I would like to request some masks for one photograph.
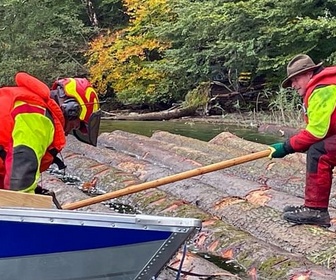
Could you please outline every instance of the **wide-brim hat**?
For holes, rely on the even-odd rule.
[[[300,54],[296,56],[288,63],[287,68],[287,76],[284,80],[281,85],[284,89],[291,86],[291,79],[296,76],[304,73],[310,71],[312,71],[322,66],[323,62],[318,63],[320,64],[315,64],[311,58],[308,55],[304,54]]]

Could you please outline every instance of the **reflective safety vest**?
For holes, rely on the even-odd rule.
[[[305,108],[308,108],[309,104],[309,100],[315,88],[331,85],[336,85],[336,66],[331,66],[333,67],[328,67],[324,69],[319,73],[313,76],[307,85],[305,97],[304,95],[304,104]],[[336,121],[335,116],[333,116],[333,121]],[[308,122],[308,118],[305,118],[305,121]]]
[[[306,87],[306,92],[304,98],[304,106],[306,110],[306,113],[304,117],[307,124],[306,128],[302,130],[297,134],[291,137],[289,140],[290,145],[294,151],[304,152],[313,144],[331,135],[336,135],[336,66],[332,66],[324,69],[311,78]]]
[[[63,114],[59,106],[54,100],[50,98],[50,89],[42,82],[26,73],[20,72],[15,77],[15,79],[17,86],[13,87],[6,87],[0,88],[0,120],[1,124],[0,131],[0,157],[2,161],[0,159],[0,175],[3,173],[4,165],[3,163],[8,152],[9,145],[12,141],[12,133],[14,125],[13,109],[16,101],[22,101],[26,103],[48,109],[51,115],[55,131],[52,143],[41,160],[40,168],[40,172],[44,171],[52,164],[57,153],[61,151],[64,147],[66,142],[64,130],[64,124],[65,122]]]

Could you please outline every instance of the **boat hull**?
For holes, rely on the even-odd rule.
[[[0,227],[2,231],[2,237],[0,243],[0,268],[2,279],[14,280],[21,279],[41,279],[46,280],[65,279],[150,279],[157,276],[163,267],[171,258],[184,242],[198,231],[202,223],[196,219],[172,218],[147,215],[137,215],[94,213],[59,210],[43,210],[16,208],[2,208],[0,212]]]

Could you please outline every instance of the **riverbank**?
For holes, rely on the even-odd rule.
[[[301,128],[304,126],[302,114],[301,110],[277,110],[261,111],[257,112],[253,111],[244,112],[238,111],[231,113],[224,113],[220,115],[214,115],[196,114],[194,108],[176,108],[174,107],[170,109],[158,112],[148,112],[124,110],[118,110],[107,112],[103,110],[103,120],[117,120],[140,121],[180,121],[191,120],[195,122],[202,122],[217,123],[230,124],[248,127],[258,127],[264,124],[268,124],[288,127],[297,128]]]
[[[245,126],[252,126],[256,127],[262,124],[267,124],[287,126],[289,127],[298,128],[302,127],[304,125],[302,116],[298,116],[294,119],[289,116],[281,116],[280,112],[276,113],[272,112],[261,112],[257,113],[253,112],[238,112],[236,113],[231,113],[220,115],[211,115],[207,116],[195,115],[185,116],[178,119],[173,119],[170,121],[188,120],[192,120],[196,122],[224,123]]]
[[[292,136],[305,126],[302,116],[299,111],[290,112],[284,111],[239,112],[233,113],[227,113],[220,115],[185,115],[178,117],[173,114],[172,115],[170,110],[165,110],[164,113],[160,112],[150,113],[132,112],[127,110],[123,111],[104,112],[103,120],[140,121],[158,121],[181,122],[192,125],[196,123],[204,123],[230,125],[245,128],[257,129],[258,132],[286,138]]]

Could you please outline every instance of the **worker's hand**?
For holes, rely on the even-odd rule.
[[[62,207],[60,203],[58,201],[54,192],[50,190],[44,188],[39,185],[37,185],[37,187],[35,189],[35,194],[44,195],[48,195],[52,197],[53,202],[58,209],[62,209]]]
[[[284,143],[276,143],[270,146],[269,147],[271,151],[270,155],[268,156],[271,158],[282,158],[288,154],[284,147]]]
[[[35,194],[49,195],[50,193],[48,192],[50,191],[44,188],[39,185],[37,185],[35,189]]]

